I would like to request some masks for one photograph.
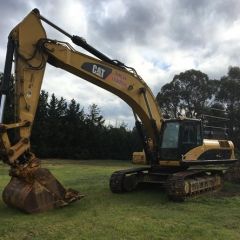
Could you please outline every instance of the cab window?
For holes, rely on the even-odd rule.
[[[188,123],[184,123],[182,127],[182,144],[196,145],[200,145],[202,141],[201,132],[200,124]]]
[[[166,124],[163,135],[162,141],[161,148],[178,148],[179,130],[180,127],[179,122],[170,122]]]

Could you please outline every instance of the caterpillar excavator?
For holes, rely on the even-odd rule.
[[[201,120],[180,117],[176,119],[163,119],[157,103],[151,90],[134,69],[117,60],[113,60],[91,46],[83,38],[68,33],[41,15],[38,9],[33,9],[9,34],[3,81],[1,85],[0,126],[0,156],[2,161],[10,166],[10,181],[3,191],[3,200],[8,206],[17,208],[28,213],[42,212],[53,208],[67,205],[84,197],[78,191],[71,189],[65,189],[59,181],[46,169],[41,167],[40,161],[31,151],[30,139],[46,64],[50,64],[57,68],[61,68],[116,95],[125,101],[133,110],[137,128],[143,144],[146,160],[140,161],[144,166],[114,172],[110,178],[110,188],[113,193],[120,193],[134,190],[139,183],[146,182],[163,184],[170,198],[180,200],[218,189],[222,184],[222,171],[203,166],[223,164],[231,164],[237,161],[234,154],[233,142],[223,139],[214,140],[210,139],[203,139],[203,128]],[[4,124],[4,108],[9,89],[13,60],[15,69],[14,88],[15,107],[14,122]],[[41,22],[45,22],[71,39],[73,43],[81,47],[96,57],[91,57],[75,50],[69,43],[48,38]],[[202,167],[198,169],[190,169],[194,165]]]

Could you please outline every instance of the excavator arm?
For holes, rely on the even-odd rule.
[[[153,94],[147,85],[136,72],[134,69],[127,67],[118,61],[112,60],[86,43],[86,41],[77,36],[72,36],[40,15],[39,11],[35,9],[20,23],[12,30],[9,36],[9,41],[1,93],[0,119],[3,120],[4,107],[8,86],[8,82],[10,81],[13,55],[15,60],[15,81],[14,85],[15,91],[15,118],[14,123],[8,124],[1,123],[0,128],[1,135],[0,142],[1,157],[3,161],[11,166],[10,174],[12,178],[9,184],[5,189],[3,193],[3,199],[9,205],[17,207],[28,212],[37,212],[58,206],[65,205],[82,197],[82,195],[73,190],[66,190],[51,174],[48,170],[40,167],[40,162],[31,151],[30,140],[32,127],[38,103],[41,87],[46,65],[48,63],[71,73],[96,85],[118,96],[122,99],[133,109],[134,115],[139,124],[137,115],[141,120],[147,133],[146,138],[150,138],[154,146],[150,149],[145,139],[145,151],[154,153],[149,158],[152,164],[156,158],[156,151],[158,140],[158,136],[161,128],[162,118]],[[67,43],[48,39],[45,31],[42,25],[41,20],[46,22],[69,37],[76,44],[81,46],[100,59],[94,58],[77,51]],[[9,135],[9,129],[14,129],[15,134],[12,140]]]
[[[22,155],[30,150],[30,140],[31,130],[37,108],[38,100],[47,58],[47,56],[38,51],[36,44],[40,38],[46,37],[46,34],[38,18],[32,13],[31,13],[18,25],[12,30],[9,36],[7,54],[5,65],[2,89],[4,85],[4,93],[2,90],[1,104],[2,110],[4,107],[5,94],[7,94],[8,81],[10,81],[11,73],[11,69],[13,58],[15,59],[15,72],[14,95],[15,108],[14,119],[15,123],[10,124],[2,124],[0,125],[2,136],[1,149],[3,160],[9,164],[14,166]],[[15,136],[12,144],[8,137],[8,128],[15,129]],[[31,34],[30,29],[34,30],[34,34]],[[3,119],[4,110],[2,112],[1,119]]]

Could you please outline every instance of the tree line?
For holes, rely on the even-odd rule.
[[[74,159],[130,159],[132,153],[135,149],[139,149],[139,142],[135,140],[138,139],[136,131],[127,129],[126,125],[123,123],[119,126],[105,125],[105,121],[98,106],[95,104],[90,105],[87,112],[73,98],[69,103],[63,97],[57,98],[53,93],[50,97],[47,91],[41,91],[36,117],[32,132],[32,137],[31,141],[33,150],[41,157],[69,158]]]
[[[129,130],[124,123],[119,126],[106,125],[100,109],[96,104],[91,104],[86,111],[74,98],[69,103],[62,97],[58,97],[43,90],[40,95],[39,102],[31,136],[32,151],[38,156],[44,158],[94,159],[130,159],[133,151],[141,151],[142,148],[138,134],[135,128]],[[199,118],[204,114],[210,116],[214,115],[219,117],[220,123],[213,119],[204,120],[207,124],[227,127],[228,137],[233,140],[238,149],[240,149],[240,67],[229,67],[227,75],[218,79],[209,79],[208,75],[200,71],[192,69],[175,75],[172,81],[164,85],[158,93],[156,98],[160,108],[165,118],[175,118],[184,115],[191,118]],[[9,97],[7,100],[6,122],[10,121],[13,114],[13,98]],[[14,78],[9,88],[13,90],[13,86]],[[226,123],[224,119],[230,119]],[[0,77],[2,80],[2,73]]]

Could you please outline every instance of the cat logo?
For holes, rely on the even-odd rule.
[[[93,74],[102,79],[106,79],[109,74],[111,74],[112,70],[112,69],[99,64],[95,64],[87,62],[82,65],[82,69],[84,69],[84,70]]]
[[[103,78],[105,70],[105,69],[102,68],[94,64],[92,68],[92,73],[93,73],[98,76],[102,78]]]

